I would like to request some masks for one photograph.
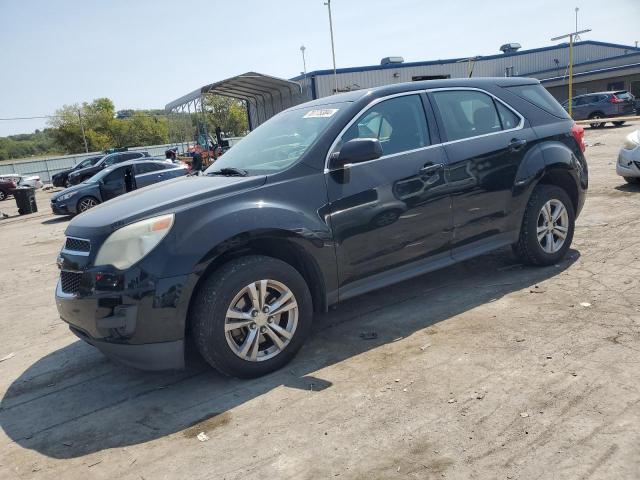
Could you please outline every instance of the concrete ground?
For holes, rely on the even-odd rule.
[[[627,186],[615,173],[615,158],[624,136],[639,125],[587,131],[591,185],[585,209],[578,222],[573,247],[565,261],[548,269],[522,266],[504,250],[349,301],[316,320],[314,335],[289,367],[259,380],[245,381],[224,378],[197,362],[178,373],[143,373],[114,364],[91,347],[76,339],[58,318],[53,297],[57,274],[55,261],[68,220],[48,214],[48,193],[38,194],[40,213],[0,221],[0,300],[0,478],[84,479],[89,478],[149,479],[343,478],[352,479],[640,479],[640,188]],[[0,204],[0,210],[15,214],[12,200]],[[377,332],[376,339],[361,339],[361,332]],[[209,440],[197,440],[202,431]]]

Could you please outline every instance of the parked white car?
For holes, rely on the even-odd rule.
[[[619,153],[618,160],[616,166],[616,173],[624,178],[627,183],[634,184],[640,184],[640,130],[636,130],[628,135],[625,140],[624,144]]]
[[[31,176],[27,176],[16,174],[1,174],[0,179],[13,181],[19,186],[30,186],[38,189],[42,188],[43,184],[38,175]]]

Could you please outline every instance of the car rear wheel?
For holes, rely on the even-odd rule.
[[[527,264],[544,266],[555,264],[563,258],[570,247],[572,241],[575,225],[575,215],[572,203],[566,192],[557,186],[549,185],[538,185],[533,191],[526,208],[521,229],[519,241],[514,247],[516,254]]]
[[[602,128],[604,127],[606,122],[592,122],[591,124],[590,122],[590,127],[595,129],[596,128]],[[603,115],[600,113],[595,113],[589,116],[589,120],[595,120],[602,119]]]
[[[283,261],[265,256],[247,256],[229,262],[209,276],[198,290],[191,311],[192,336],[202,357],[212,366],[224,374],[244,378],[258,377],[279,369],[293,358],[308,335],[312,321],[312,302],[307,284],[298,271]]]
[[[635,185],[640,184],[640,178],[636,177],[623,177],[625,181],[629,184],[631,184]]]
[[[7,198],[7,194],[4,190],[0,190],[0,201],[2,201],[6,199]]]
[[[88,196],[82,198],[78,201],[77,210],[80,213],[84,212],[96,206],[100,203],[97,199],[93,197]]]

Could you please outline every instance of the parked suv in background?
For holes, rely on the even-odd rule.
[[[73,172],[95,165],[105,154],[100,155],[94,156],[86,158],[70,169],[64,170],[55,174],[51,177],[53,186],[56,187],[68,187],[70,184],[68,180],[69,175]]]
[[[589,125],[593,128],[601,128],[605,126],[606,122],[597,120],[609,117],[634,116],[635,112],[634,99],[632,94],[624,90],[619,91],[599,92],[573,97],[572,108],[572,115],[575,120],[584,120],[591,119],[595,121]],[[624,120],[611,122],[616,126],[620,126],[624,124]],[[561,105],[568,111],[568,100]]]
[[[50,202],[53,213],[61,215],[73,215],[81,213],[101,203],[139,188],[180,176],[186,175],[188,171],[186,167],[176,165],[153,157],[124,162],[107,167],[80,184],[72,186],[52,196]]]
[[[293,357],[309,334],[314,312],[326,311],[331,304],[510,245],[525,263],[554,266],[571,246],[575,220],[584,203],[587,175],[582,130],[537,80],[522,78],[485,78],[413,82],[340,94],[292,107],[262,124],[208,168],[204,175],[167,181],[108,202],[73,219],[66,229],[67,241],[57,261],[62,271],[55,291],[59,315],[79,337],[128,365],[151,369],[181,368],[186,339],[190,337],[206,361],[226,374],[242,377],[260,376],[281,367]]]
[[[68,181],[70,185],[75,185],[89,178],[104,168],[119,163],[129,160],[134,160],[149,156],[148,152],[144,151],[144,152],[139,151],[133,152],[126,151],[105,155],[93,165],[71,172],[68,177]]]

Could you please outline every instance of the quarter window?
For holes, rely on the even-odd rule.
[[[481,92],[468,90],[434,91],[433,97],[440,113],[446,134],[449,141],[467,138],[501,131],[503,127],[494,102],[490,96]],[[510,122],[515,121],[511,118]]]
[[[343,135],[338,143],[337,151],[344,142],[357,138],[375,138],[380,141],[384,155],[399,153],[428,146],[430,142],[424,109],[419,95],[406,95],[382,101],[373,106],[360,117]]]
[[[497,107],[499,116],[502,124],[502,129],[505,130],[516,128],[520,122],[520,118],[516,114],[501,103],[496,101],[495,103]]]

